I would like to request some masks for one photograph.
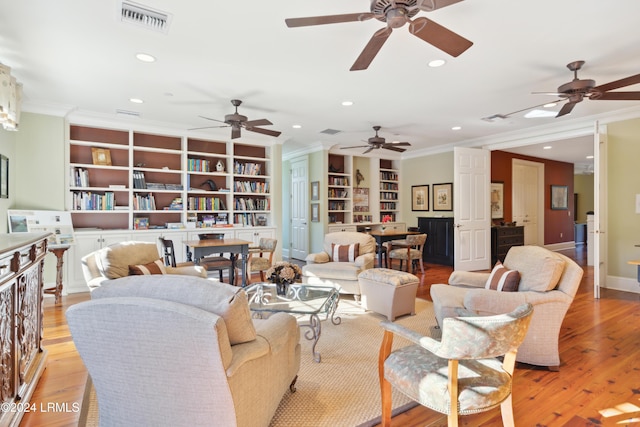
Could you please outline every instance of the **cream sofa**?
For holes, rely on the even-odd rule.
[[[266,319],[252,319],[246,295],[242,289],[223,283],[195,277],[170,275],[132,276],[110,281],[92,291],[91,300],[71,306],[67,311],[67,319],[74,342],[88,370],[95,388],[98,401],[100,425],[195,426],[268,426],[284,394],[293,389],[300,365],[300,332],[295,317],[284,313],[275,313]]]
[[[90,291],[100,286],[107,281],[128,276],[130,265],[145,265],[161,259],[156,243],[136,241],[128,241],[110,245],[86,255],[81,259],[81,263],[84,276]],[[201,266],[191,266],[177,267],[165,266],[164,268],[167,274],[174,274],[194,276],[206,278],[208,272]]]
[[[558,342],[561,325],[577,291],[584,272],[582,268],[571,259],[563,255],[538,246],[515,246],[508,251],[503,264],[508,269],[518,271],[521,276],[517,292],[501,292],[484,288],[490,273],[455,271],[451,274],[448,285],[442,284],[432,285],[430,291],[438,324],[442,325],[443,318],[460,316],[460,310],[479,315],[493,315],[510,312],[520,304],[531,303],[534,307],[534,314],[525,340],[519,349],[517,357],[518,361],[534,365],[545,366],[552,370],[558,370],[560,362]]]
[[[302,269],[302,282],[314,285],[331,286],[338,288],[341,293],[352,294],[358,299],[361,293],[358,281],[358,275],[363,271],[374,267],[376,243],[374,238],[368,234],[356,232],[336,232],[326,234],[324,239],[322,252],[309,254],[306,258],[306,264]],[[355,243],[359,243],[359,256],[352,262],[339,262],[332,257],[332,244],[349,245]]]

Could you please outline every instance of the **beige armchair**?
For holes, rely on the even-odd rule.
[[[325,234],[322,252],[309,254],[306,258],[307,263],[302,269],[302,282],[316,285],[337,287],[341,293],[352,294],[358,299],[361,293],[358,281],[358,276],[361,272],[374,266],[376,243],[374,238],[368,234],[356,232],[337,232]],[[354,253],[357,244],[357,255]]]
[[[559,369],[560,362],[558,342],[561,325],[577,291],[584,272],[581,267],[568,257],[538,246],[517,246],[511,248],[507,254],[503,263],[505,268],[518,271],[520,275],[518,290],[514,292],[504,292],[484,288],[490,273],[455,271],[451,274],[448,285],[440,284],[432,285],[430,291],[438,324],[442,327],[444,318],[457,316],[457,311],[462,308],[478,315],[494,315],[511,311],[521,304],[530,303],[534,305],[534,314],[526,337],[519,349],[517,358],[519,362],[548,367],[552,370]]]
[[[136,241],[128,241],[111,245],[88,254],[81,259],[83,273],[90,291],[97,288],[107,281],[130,275],[129,265],[147,265],[161,259],[156,243]],[[201,266],[182,266],[176,267],[164,266],[163,274],[174,274],[194,276],[206,278],[208,272]]]
[[[300,365],[300,332],[295,317],[284,313],[275,313],[265,319],[252,319],[245,292],[232,285],[195,277],[156,276],[132,276],[110,281],[92,292],[91,300],[71,306],[66,313],[69,326],[75,344],[91,377],[97,396],[100,425],[207,426],[267,427],[286,392],[294,387]]]

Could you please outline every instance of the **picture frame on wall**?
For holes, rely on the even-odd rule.
[[[440,184],[433,184],[433,211],[453,211],[453,183],[442,183]]]
[[[551,191],[550,206],[551,210],[568,210],[568,186],[562,185],[551,185]]]
[[[8,157],[4,156],[5,155],[0,155],[0,198],[9,198],[9,161]]]
[[[416,185],[411,187],[413,188],[411,193],[412,197],[412,211],[429,211],[429,185]]]
[[[311,204],[311,222],[319,222],[319,204]]]
[[[314,201],[319,201],[319,181],[315,181],[311,182],[311,200]]]
[[[491,219],[504,219],[504,182],[491,182],[490,193]]]

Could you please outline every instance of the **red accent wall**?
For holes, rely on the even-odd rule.
[[[497,150],[491,152],[491,181],[504,181],[504,222],[512,222],[512,158],[544,163],[544,184],[545,188],[544,211],[544,222],[545,226],[544,235],[545,245],[570,241],[574,241],[574,227],[573,214],[575,209],[573,196],[574,192],[574,164],[556,161],[527,156]],[[551,185],[568,185],[568,210],[551,210],[550,201]],[[562,232],[563,238],[559,237]]]

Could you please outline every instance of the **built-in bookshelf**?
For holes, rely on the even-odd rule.
[[[399,171],[393,167],[393,160],[380,159],[380,165],[379,169],[380,179],[380,188],[379,192],[380,202],[380,218],[387,216],[391,216],[391,222],[397,222],[399,211]]]
[[[328,154],[328,161],[329,169],[327,173],[327,211],[329,224],[340,224],[351,223],[352,219],[352,189],[351,184],[352,180],[351,165],[351,157],[335,154]]]
[[[116,130],[71,124],[69,132],[69,165],[70,171],[67,206],[71,212],[75,228],[125,229],[170,228],[181,225],[193,228],[221,225],[266,226],[271,225],[271,186],[269,147],[251,145],[235,142],[205,140],[173,135],[163,135],[127,130]]]

